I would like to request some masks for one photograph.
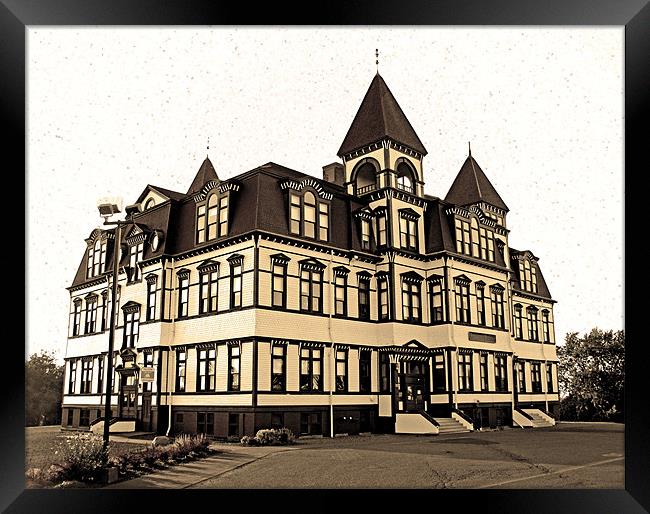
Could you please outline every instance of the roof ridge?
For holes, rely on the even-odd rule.
[[[482,197],[483,197],[476,170],[474,166],[474,160],[470,153],[469,157],[470,161],[470,165],[471,165],[474,177],[480,198],[482,199]]]

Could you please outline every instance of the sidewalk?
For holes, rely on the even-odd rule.
[[[294,450],[296,447],[286,446],[260,447],[247,447],[230,444],[212,443],[209,448],[217,450],[217,454],[207,458],[173,466],[168,469],[154,472],[134,479],[123,481],[108,485],[104,488],[115,489],[168,488],[179,489],[190,487],[275,453]]]

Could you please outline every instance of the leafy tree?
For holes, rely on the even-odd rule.
[[[59,424],[60,420],[64,375],[64,366],[57,364],[54,355],[44,351],[39,354],[32,354],[25,364],[26,390],[26,426],[34,426],[42,424]]]
[[[561,418],[567,420],[598,421],[623,421],[625,344],[623,331],[603,331],[595,327],[591,332],[581,337],[575,332],[566,335],[565,344],[557,348],[559,363],[558,374],[560,390],[562,398],[560,408]]]

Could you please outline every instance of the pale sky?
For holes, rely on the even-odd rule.
[[[219,28],[28,27],[27,36],[27,300],[26,355],[45,349],[63,358],[66,346],[70,285],[86,248],[84,240],[101,223],[95,203],[102,196],[123,196],[125,205],[133,203],[148,183],[185,193],[204,158],[209,137],[209,155],[221,179],[231,177],[271,161],[321,178],[323,165],[338,160],[337,152],[375,72],[375,47],[380,49],[380,72],[429,153],[424,159],[425,193],[444,198],[467,154],[467,141],[471,141],[472,153],[509,208],[510,245],[519,250],[530,249],[537,257],[555,304],[556,341],[563,342],[566,332],[623,328],[623,193],[624,27],[617,27]]]

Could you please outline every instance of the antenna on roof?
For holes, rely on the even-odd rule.
[[[469,157],[470,156],[471,158],[471,142],[468,142]]]
[[[378,49],[376,49],[376,59],[377,75],[378,73],[378,67],[379,59],[378,61],[379,53]]]

